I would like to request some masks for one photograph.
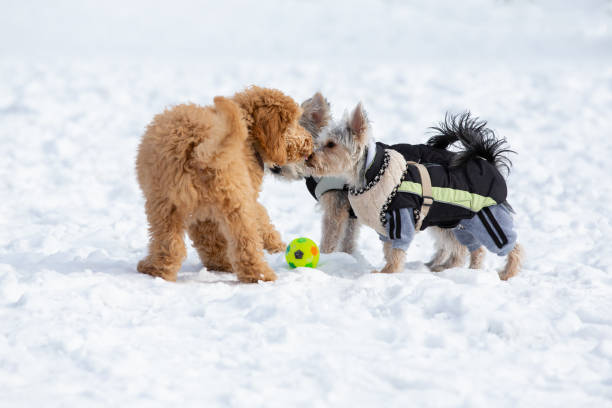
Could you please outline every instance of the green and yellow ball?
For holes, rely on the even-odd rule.
[[[286,249],[285,258],[288,264],[291,268],[302,267],[309,267],[314,268],[317,266],[319,259],[319,249],[315,242],[307,238],[301,237],[292,240]]]

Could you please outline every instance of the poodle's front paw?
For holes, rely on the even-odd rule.
[[[272,232],[264,235],[263,239],[264,243],[264,249],[271,253],[279,253],[284,251],[287,245],[281,240],[280,235],[276,230]]]
[[[267,268],[268,269],[262,271],[258,273],[245,273],[237,274],[239,281],[245,283],[256,283],[261,280],[262,281],[275,281],[277,278],[276,274],[271,269]]]
[[[177,267],[170,267],[163,265],[157,265],[150,261],[148,257],[139,262],[137,266],[138,272],[156,277],[160,277],[168,281],[176,281],[177,275]]]

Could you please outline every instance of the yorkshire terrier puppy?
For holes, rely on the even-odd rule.
[[[322,223],[321,253],[331,253],[337,251],[353,254],[359,232],[360,224],[350,206],[346,181],[338,177],[313,177],[308,166],[303,161],[279,166],[268,167],[271,173],[284,180],[292,181],[305,179],[308,190],[319,203],[323,212]],[[463,266],[468,253],[468,249],[457,241],[452,231],[432,226],[431,231],[434,238],[436,251],[432,259],[426,264],[432,271],[437,272],[450,268]],[[332,120],[330,104],[318,91],[315,95],[302,103],[303,113],[299,121],[300,125],[310,132],[315,145],[320,142],[319,136],[323,128],[329,125]],[[480,268],[483,257],[484,249],[472,253],[470,259],[470,268]]]
[[[319,203],[323,212],[322,221],[322,238],[320,248],[321,252],[328,253],[339,251],[351,254],[354,252],[356,239],[359,231],[359,223],[352,211],[348,199],[348,190],[343,179],[335,177],[312,177],[309,168],[302,161],[281,166],[273,166],[269,168],[271,173],[284,180],[292,181],[305,179],[308,190]],[[306,129],[311,134],[314,144],[318,143],[320,131],[331,122],[332,118],[329,102],[318,91],[315,95],[302,103],[303,113],[299,121],[300,125]]]
[[[459,116],[450,116],[436,129],[439,133],[423,145],[398,144],[391,146],[375,142],[371,135],[371,129],[365,112],[360,103],[350,115],[335,125],[328,126],[320,134],[313,153],[305,162],[312,175],[318,177],[338,177],[347,180],[349,186],[348,201],[361,222],[376,230],[384,244],[385,265],[381,272],[388,273],[403,270],[405,253],[416,232],[431,226],[446,229],[442,242],[447,242],[451,233],[458,243],[468,249],[472,255],[471,267],[479,266],[483,255],[482,245],[499,256],[507,256],[506,266],[498,275],[504,281],[518,273],[522,260],[522,248],[517,242],[517,235],[513,227],[512,209],[506,201],[507,187],[500,170],[512,165],[506,156],[505,141],[486,128],[486,123],[470,117],[469,113]],[[456,262],[452,259],[443,261],[449,246],[440,246],[430,266],[437,267]],[[460,152],[451,152],[445,148],[457,141],[461,144]]]

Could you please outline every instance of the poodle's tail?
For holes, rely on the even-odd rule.
[[[209,136],[198,145],[195,149],[195,153],[199,161],[208,168],[220,168],[232,164],[232,158],[239,157],[240,153],[236,151],[236,146],[243,146],[248,136],[248,131],[246,125],[243,120],[239,106],[230,99],[218,95],[214,100],[216,116],[210,128]]]
[[[428,140],[427,144],[432,147],[445,149],[456,142],[460,142],[463,148],[455,156],[451,162],[451,166],[455,167],[460,166],[477,157],[480,157],[495,165],[498,170],[505,169],[508,175],[513,162],[506,155],[515,152],[507,148],[507,143],[505,138],[498,138],[492,130],[486,127],[487,122],[471,117],[470,112],[466,112],[458,115],[451,115],[447,113],[444,121],[436,127],[431,128],[438,133]]]

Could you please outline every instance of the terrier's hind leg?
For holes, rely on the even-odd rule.
[[[425,266],[432,270],[437,267],[443,264],[448,258],[450,254],[446,248],[442,247],[437,249],[433,256],[429,261],[425,263]]]
[[[434,246],[436,251],[430,261],[426,262],[425,266],[432,270],[438,267],[444,263],[448,259],[450,255],[450,249],[446,244],[447,238],[446,234],[442,228],[434,227],[430,227],[429,230],[434,240]]]
[[[458,241],[453,232],[453,230],[434,227],[432,228],[432,232],[436,240],[436,246],[438,250],[431,261],[426,265],[434,272],[439,272],[448,269],[463,266],[468,252],[467,248]]]
[[[444,270],[463,266],[468,253],[467,247],[461,246],[454,246],[447,260],[442,265],[434,266],[431,270],[434,272],[440,272]]]
[[[470,253],[470,261],[469,268],[472,269],[481,269],[482,267],[482,263],[483,263],[486,252],[485,247],[481,247],[471,252]]]

